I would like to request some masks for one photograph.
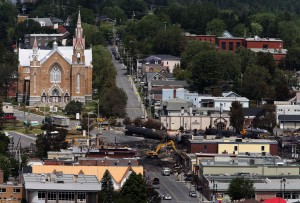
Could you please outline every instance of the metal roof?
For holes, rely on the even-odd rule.
[[[59,46],[58,45],[57,50],[51,50],[39,49],[38,52],[38,60],[42,62],[46,60],[55,52],[58,52],[69,64],[72,60],[73,50],[73,46],[69,46],[65,47],[63,46]],[[32,54],[33,54],[33,50],[31,49],[19,49],[19,60],[20,66],[27,67],[25,66],[30,66],[30,61],[34,60],[33,59]],[[88,66],[92,66],[92,49],[86,49],[85,51],[84,49],[85,61],[86,65]]]
[[[30,174],[23,174],[24,181],[26,190],[55,190],[88,191],[97,191],[101,190],[101,183],[100,183],[95,175],[77,175],[77,176],[69,174],[63,174],[55,175],[54,173],[50,174],[36,174],[32,173]]]

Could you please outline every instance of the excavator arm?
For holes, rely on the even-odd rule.
[[[147,151],[146,154],[147,157],[157,157],[160,150],[165,147],[171,145],[174,150],[177,151],[174,141],[170,140],[168,142],[160,144],[157,146],[155,151]]]

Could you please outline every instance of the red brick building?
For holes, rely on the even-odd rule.
[[[196,40],[194,41],[210,42],[216,44],[216,36],[214,35],[197,35],[186,33],[185,37],[187,41]]]
[[[243,47],[250,49],[255,52],[260,52],[271,53],[277,63],[281,60],[285,58],[287,51],[284,47],[284,43],[281,39],[269,38],[258,38],[260,37],[256,36],[253,38],[233,37],[229,34],[231,33],[226,32],[226,36],[222,37],[217,37],[213,35],[198,35],[187,33],[185,33],[185,39],[188,41],[196,40],[197,41],[204,41],[202,42],[208,41],[216,44],[218,48],[223,50],[230,51],[236,51],[237,48],[242,46]]]
[[[236,38],[238,37],[232,38],[223,38],[219,37],[218,40],[218,47],[221,49],[228,51],[236,51],[236,49],[242,46],[245,47],[245,39],[243,38]]]

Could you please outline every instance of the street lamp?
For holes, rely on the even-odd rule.
[[[285,190],[286,178],[282,178],[280,182],[281,184],[281,190],[282,188],[282,183],[284,187],[283,188],[283,193],[282,198],[285,199]]]
[[[95,113],[89,112],[88,115],[88,134],[87,145],[89,150],[90,144],[90,128],[93,124],[92,122],[90,125],[89,120],[90,122],[89,116],[90,114],[94,114]]]

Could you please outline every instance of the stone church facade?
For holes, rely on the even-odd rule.
[[[92,100],[92,73],[93,69],[92,62],[92,49],[85,49],[85,39],[83,36],[83,30],[81,24],[81,17],[79,12],[75,36],[73,39],[73,46],[58,46],[56,42],[53,43],[52,50],[42,50],[38,48],[36,39],[32,49],[19,49],[18,83],[18,102],[27,104],[28,105],[46,105],[49,103],[52,105],[64,106],[71,100],[79,101],[85,103]]]

